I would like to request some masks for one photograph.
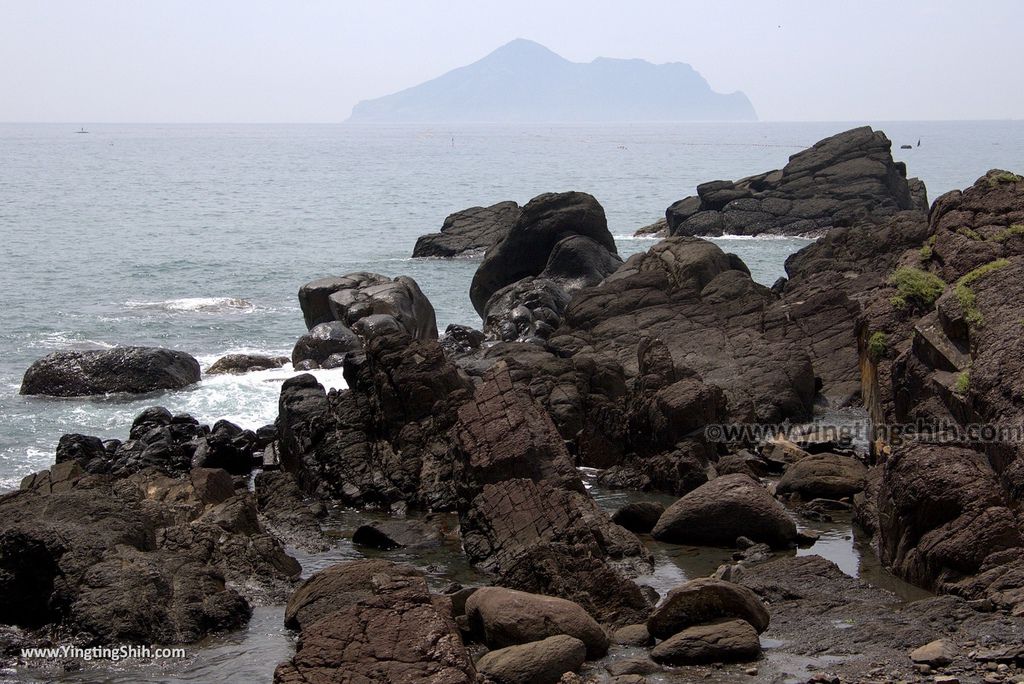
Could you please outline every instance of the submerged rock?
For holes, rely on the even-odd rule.
[[[207,375],[228,374],[242,374],[255,371],[273,369],[281,367],[290,360],[286,357],[275,357],[253,354],[229,354],[215,361],[206,371]]]
[[[104,350],[54,352],[33,363],[24,375],[20,391],[24,395],[44,395],[64,397],[97,395],[112,393],[142,393],[183,388],[199,381],[201,373],[198,361],[187,353],[162,348],[125,346]]]

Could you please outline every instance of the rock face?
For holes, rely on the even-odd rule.
[[[899,277],[866,301],[858,326],[862,384],[866,405],[876,425],[915,424],[928,442],[938,434],[943,444],[919,444],[882,431],[873,445],[882,473],[857,501],[858,517],[876,530],[875,540],[884,562],[898,575],[935,590],[991,600],[995,605],[1012,610],[1024,603],[1024,578],[1009,559],[1019,557],[1023,532],[1018,515],[1024,489],[1024,469],[1019,441],[997,433],[1000,427],[1020,423],[1023,392],[1019,374],[1007,370],[1018,366],[1022,355],[1017,301],[1024,296],[1024,177],[993,169],[967,190],[950,192],[936,200],[930,213],[928,239],[901,255]],[[965,426],[987,425],[990,433],[967,434]],[[928,284],[928,297],[921,296],[923,284]]]
[[[1024,539],[995,474],[983,456],[974,451],[960,448],[919,445],[899,450],[886,462],[877,501],[880,557],[898,574],[917,584],[931,588],[946,588],[967,576],[978,574],[990,556],[1013,549],[1020,553]]]
[[[651,658],[657,662],[674,665],[690,665],[720,662],[744,662],[758,659],[762,653],[757,633],[750,624],[743,620],[734,619],[721,621],[689,627],[659,643],[651,652]]]
[[[796,541],[796,527],[783,506],[770,495],[763,486],[746,475],[737,474],[718,477],[684,496],[666,510],[651,533],[656,539],[676,543],[683,543],[732,546],[738,537],[744,536],[756,542],[766,543],[775,548],[787,548]]]
[[[567,635],[557,635],[538,641],[491,651],[483,656],[476,664],[478,671],[496,684],[557,684],[565,673],[578,671],[583,664],[586,654],[586,648],[582,641]]]
[[[621,263],[602,208],[595,198],[585,193],[568,192],[539,195],[524,206],[516,222],[505,239],[489,250],[473,278],[470,295],[474,306],[485,322],[485,331],[502,340],[544,338],[557,326],[570,294],[581,287],[595,284],[613,271]]]
[[[453,213],[446,218],[439,233],[423,235],[418,238],[412,254],[413,258],[424,257],[442,257],[446,258],[482,254],[505,238],[519,217],[520,209],[516,202],[506,201],[486,207],[473,207]]]
[[[349,563],[330,567],[307,580],[288,604],[286,624],[301,631],[295,655],[276,669],[273,680],[280,684],[337,681],[362,681],[471,683],[476,681],[476,672],[447,607],[429,592],[422,576],[410,568],[377,561],[354,561],[357,565],[348,570]]]
[[[739,619],[751,624],[756,634],[765,631],[769,624],[770,616],[761,599],[747,587],[717,579],[703,578],[689,581],[671,591],[648,619],[647,626],[650,634],[660,639],[665,639],[689,627],[722,619]]]
[[[608,651],[609,638],[601,626],[577,604],[561,598],[531,594],[498,587],[484,587],[477,590],[466,602],[466,613],[472,632],[490,648],[498,648],[538,641],[557,635],[569,635],[584,642],[588,659],[600,658]]]
[[[191,643],[213,632],[236,628],[249,620],[249,601],[264,603],[282,600],[301,568],[260,526],[251,494],[235,494],[230,476],[222,470],[194,468],[185,478],[171,478],[150,470],[121,479],[84,474],[76,462],[69,461],[25,479],[22,489],[0,498],[0,620],[29,628],[49,626],[85,635],[94,643]]]
[[[25,373],[20,391],[24,395],[43,395],[65,397],[96,395],[112,393],[142,393],[183,388],[199,381],[201,373],[198,361],[186,353],[162,348],[125,346],[104,350],[54,352],[33,363]]]
[[[287,357],[272,357],[263,355],[247,354],[229,354],[215,361],[206,371],[207,375],[228,374],[242,374],[255,371],[279,368],[289,361]]]
[[[277,446],[282,467],[293,474],[304,493],[354,506],[376,505],[386,508],[402,502],[425,509],[453,510],[457,505],[451,444],[447,434],[456,421],[456,409],[470,397],[471,384],[446,358],[437,340],[413,340],[405,331],[397,330],[368,339],[364,353],[347,356],[344,367],[349,389],[327,394],[311,375],[301,375],[286,381],[282,387],[277,424],[280,437]]]
[[[337,321],[365,337],[377,328],[391,328],[395,323],[415,339],[434,339],[438,337],[434,309],[413,278],[401,276],[394,279],[374,273],[358,272],[339,277],[324,278],[310,282],[300,288],[299,301],[307,327],[311,330],[320,324]],[[357,323],[365,318],[362,327],[369,329],[361,331]],[[389,317],[394,320],[381,320],[378,316]]]
[[[713,181],[697,186],[698,195],[678,201],[666,210],[669,234],[719,236],[725,234],[757,235],[762,233],[792,235],[808,234],[865,221],[878,222],[901,210],[928,208],[923,186],[917,179],[907,180],[905,164],[892,160],[890,140],[881,132],[862,126],[822,140],[810,148],[792,156],[785,168],[734,181]]]
[[[809,417],[816,384],[809,357],[802,345],[790,340],[768,341],[761,329],[761,322],[777,298],[771,290],[755,283],[743,263],[709,242],[695,238],[674,237],[659,242],[646,253],[635,255],[600,285],[578,291],[566,310],[564,323],[548,342],[562,357],[582,353],[597,353],[615,358],[630,379],[640,374],[639,344],[643,339],[656,338],[663,343],[670,371],[677,377],[697,374],[703,382],[723,388],[728,400],[731,419],[742,422],[778,422]]]

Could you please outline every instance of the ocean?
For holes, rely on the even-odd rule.
[[[124,438],[134,415],[148,405],[163,405],[210,423],[222,417],[252,429],[275,419],[280,382],[293,373],[290,368],[238,376],[214,376],[187,390],[135,398],[44,399],[18,396],[23,371],[36,359],[56,349],[135,344],[170,346],[194,354],[205,367],[227,352],[286,354],[305,329],[295,296],[300,285],[317,277],[365,270],[414,277],[435,306],[441,331],[451,322],[480,326],[467,295],[478,259],[416,260],[409,258],[417,235],[438,231],[447,213],[509,199],[523,203],[543,191],[582,190],[599,198],[623,256],[648,248],[654,242],[630,237],[635,229],[663,217],[665,208],[708,179],[734,179],[784,165],[788,157],[824,137],[862,123],[796,123],[474,126],[220,125],[2,124],[0,130],[0,288],[3,294],[0,339],[0,491],[15,488],[24,475],[50,465],[59,435],[71,432]],[[969,184],[993,166],[1020,171],[1024,165],[1024,122],[869,122],[893,139],[894,155],[927,183],[930,198]],[[784,258],[810,242],[802,239],[723,239],[715,241],[744,258],[757,280],[769,285],[783,273]],[[344,386],[340,370],[318,372],[325,385]]]

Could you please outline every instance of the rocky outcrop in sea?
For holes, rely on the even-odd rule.
[[[438,338],[432,306],[412,278],[355,273],[313,281],[298,296],[309,332],[296,347],[299,365],[342,367],[348,388],[328,391],[309,373],[283,382],[276,423],[252,432],[221,420],[210,426],[155,406],[139,414],[123,442],[70,433],[61,439],[52,468],[26,477],[20,490],[0,497],[0,619],[6,648],[74,637],[81,643],[191,643],[246,624],[254,607],[286,604],[283,626],[299,636],[294,651],[273,673],[275,682],[363,681],[400,682],[639,682],[659,672],[708,681],[915,681],[926,676],[1013,682],[1024,666],[1023,463],[1018,439],[968,432],[969,426],[1021,426],[1021,340],[1019,305],[1024,259],[1024,178],[999,170],[925,208],[922,193],[891,160],[884,135],[859,128],[819,144],[774,177],[717,188],[719,195],[820,189],[822,238],[788,259],[788,278],[771,288],[755,283],[742,259],[681,231],[620,263],[599,202],[583,192],[544,194],[528,202],[481,262],[470,293],[484,328],[454,327]],[[870,538],[879,568],[919,587],[921,600],[905,603],[867,572],[855,579],[813,550],[823,524],[851,514]],[[813,427],[781,432],[818,414],[862,405],[877,430],[861,449]],[[366,558],[329,564],[301,580],[299,560],[340,543],[326,532],[332,515],[355,510],[368,517],[343,534]],[[676,578],[662,595],[650,585],[666,555],[699,552],[722,554],[706,575]],[[470,585],[440,581],[434,563],[407,563],[454,553],[476,574]],[[614,489],[625,503],[613,512],[599,495]],[[236,359],[224,369],[263,367],[264,360]]]

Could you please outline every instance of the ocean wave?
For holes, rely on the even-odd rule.
[[[187,297],[158,301],[127,301],[124,305],[131,309],[146,309],[180,313],[181,312],[218,313],[230,311],[245,312],[254,311],[257,307],[251,302],[242,298],[230,297]]]
[[[611,236],[616,240],[635,240],[656,241],[664,239],[665,236],[643,235],[621,234]]]
[[[45,334],[39,339],[30,344],[31,347],[62,350],[67,349],[83,350],[96,349],[109,349],[117,346],[108,342],[81,337],[79,333],[71,331],[56,331]]]

